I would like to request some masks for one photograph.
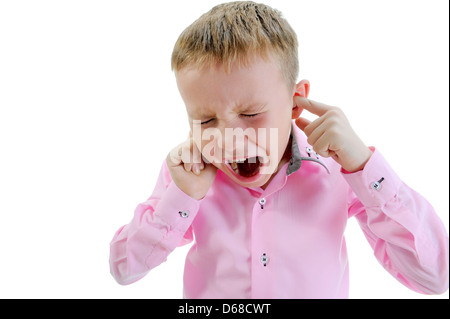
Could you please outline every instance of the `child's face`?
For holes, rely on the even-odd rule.
[[[233,68],[229,74],[225,73],[221,66],[200,69],[194,68],[186,68],[176,73],[178,88],[185,103],[194,140],[204,159],[213,164],[240,185],[248,187],[265,187],[272,177],[290,158],[290,150],[287,146],[289,141],[292,119],[298,117],[302,111],[294,105],[293,98],[295,92],[299,92],[303,95],[307,94],[309,83],[304,80],[292,88],[288,88],[280,70],[276,63],[256,57],[248,68]],[[245,159],[244,163],[239,163],[241,159]]]

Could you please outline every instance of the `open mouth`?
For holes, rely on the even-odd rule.
[[[252,157],[244,159],[242,159],[234,161],[226,161],[226,163],[237,175],[248,178],[254,176],[259,173],[260,169],[262,165],[262,158],[258,156],[256,157]]]

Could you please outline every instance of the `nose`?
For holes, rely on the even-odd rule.
[[[222,162],[225,160],[234,160],[257,156],[264,153],[260,149],[259,143],[257,143],[257,134],[256,129],[249,127],[243,127],[222,122],[220,126],[212,127],[202,130],[201,135],[201,145],[204,147],[202,153],[206,156],[209,161]]]
[[[236,127],[232,128],[229,127],[224,129],[223,137],[222,149],[223,155],[225,159],[241,159],[257,155],[257,136],[255,128],[248,127],[244,129],[240,127]]]

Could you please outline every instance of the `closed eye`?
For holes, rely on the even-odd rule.
[[[254,114],[241,114],[241,116],[248,117],[254,117],[260,114],[261,113],[256,113]]]
[[[260,114],[261,113],[256,113],[254,114],[240,114],[240,116],[247,117],[247,118],[251,118],[256,116]],[[206,121],[201,122],[201,125],[204,125],[212,121],[213,120],[215,119],[213,118],[210,119]]]
[[[201,121],[201,125],[207,124],[208,123],[212,121],[214,119],[209,119],[209,120],[202,122]]]

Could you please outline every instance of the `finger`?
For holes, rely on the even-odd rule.
[[[307,126],[312,122],[304,118],[300,117],[299,118],[295,120],[295,123],[303,132]]]
[[[191,164],[192,162],[192,158],[191,149],[192,145],[190,140],[186,140],[182,145],[181,150],[181,154],[180,154],[182,162],[186,164],[188,163]]]
[[[175,166],[179,165],[182,162],[181,157],[181,151],[183,143],[181,143],[176,147],[172,149],[169,153],[167,157],[172,165]]]
[[[194,174],[199,175],[200,173],[200,168],[199,164],[192,164],[192,169],[191,169]]]
[[[330,140],[331,142],[330,134],[327,130],[326,132],[320,136],[314,144],[313,148],[316,153],[323,157],[329,157],[335,152],[331,150]]]
[[[188,172],[193,171],[191,172],[196,172],[196,165],[194,161],[193,160],[193,142],[191,138],[188,138],[183,145],[182,152],[183,152],[182,157],[182,162],[183,160],[185,170]]]
[[[322,116],[313,121],[306,127],[305,126],[304,132],[308,137],[320,126],[325,122],[325,116]]]
[[[307,142],[314,147],[317,141],[327,130],[327,123],[323,121],[323,118],[320,118],[313,122],[305,129],[305,133],[308,137]]]
[[[190,138],[188,137],[185,141],[181,143],[170,151],[168,155],[168,159],[169,158],[172,165],[175,166],[179,165],[182,163],[191,163],[192,161],[191,151],[192,143]]]
[[[184,167],[187,172],[192,171],[194,174],[199,175],[201,170],[204,168],[204,164],[202,162],[202,158],[201,153],[196,144],[193,140],[192,135],[190,135],[189,139],[186,141],[183,147],[183,151],[188,155],[183,158],[184,166]]]
[[[202,162],[202,157],[201,152],[198,147],[197,145],[191,137],[190,143],[191,147],[191,154],[192,162],[197,164],[201,164],[199,166],[200,169]]]
[[[294,96],[294,100],[297,106],[306,110],[316,115],[321,116],[334,107],[322,103],[311,100],[308,99],[303,97],[298,96]]]
[[[183,166],[184,164],[184,168],[186,172],[190,172],[192,170],[193,164],[191,163],[184,163]]]

